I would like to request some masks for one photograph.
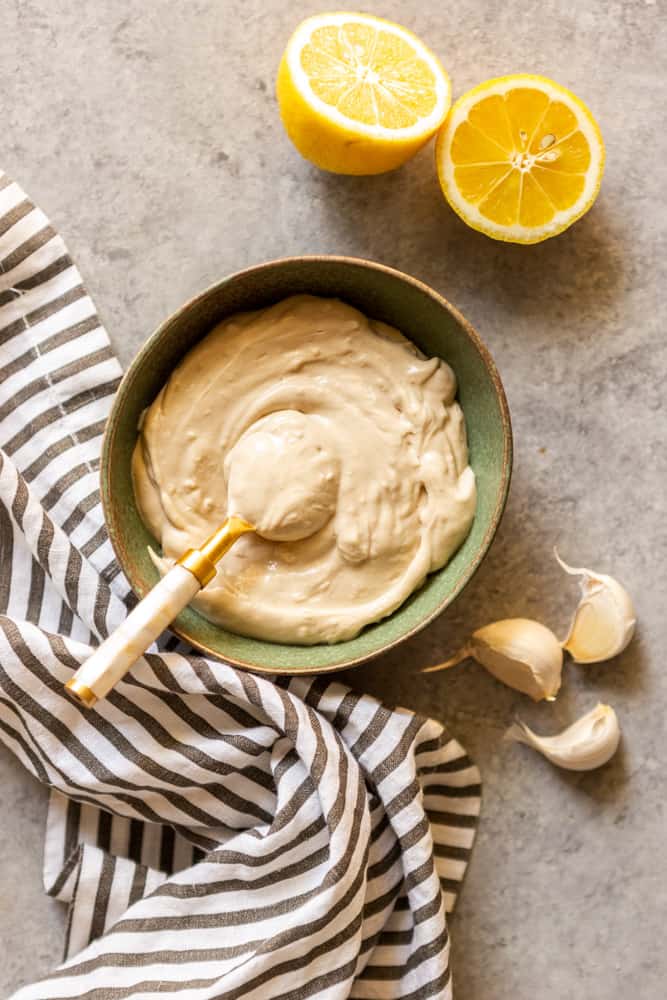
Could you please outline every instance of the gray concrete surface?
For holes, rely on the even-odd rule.
[[[667,599],[665,504],[667,473],[664,406],[667,365],[664,324],[665,60],[667,45],[664,12],[653,0],[465,0],[449,5],[431,0],[367,0],[363,8],[400,20],[428,40],[452,74],[455,95],[487,77],[522,69],[551,75],[581,94],[599,118],[607,142],[608,165],[600,200],[590,215],[558,239],[534,248],[503,247],[467,230],[441,200],[429,148],[398,173],[373,179],[328,177],[302,162],[281,132],[272,85],[281,50],[295,22],[322,2],[290,4],[283,0],[93,0],[5,0],[0,10],[0,161],[51,217],[67,239],[124,364],[163,317],[207,283],[245,264],[294,252],[341,252],[378,259],[426,279],[464,311],[492,347],[507,388],[516,433],[516,467],[511,499],[496,544],[477,577],[453,609],[397,652],[350,676],[351,683],[447,721],[484,769],[485,795],[480,837],[453,929],[456,1000],[608,1000],[612,997],[664,998],[667,963],[663,942],[667,907],[665,840],[667,674],[664,648]],[[532,706],[472,666],[418,680],[414,668],[442,659],[470,629],[508,615],[536,616],[561,632],[576,601],[575,585],[562,576],[550,553],[555,542],[568,560],[615,573],[635,595],[640,621],[639,637],[617,661],[593,668],[568,667],[562,696],[554,706]],[[60,955],[64,918],[59,905],[41,895],[40,874],[44,793],[1,749],[0,890],[0,988],[4,995],[54,964]],[[546,730],[564,723],[600,699],[615,705],[625,731],[622,751],[602,772],[576,776],[557,771],[525,749],[500,742],[515,711]]]

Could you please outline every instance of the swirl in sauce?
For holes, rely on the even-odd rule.
[[[343,641],[396,609],[423,581],[427,574],[443,566],[468,535],[476,504],[475,476],[469,466],[463,413],[455,401],[456,383],[452,370],[437,358],[427,359],[397,331],[338,301],[305,296],[294,296],[262,311],[235,315],[218,326],[186,355],[145,415],[133,457],[134,489],[142,516],[162,547],[164,558],[154,557],[161,569],[214,531],[228,514],[239,514],[257,526],[260,535],[244,535],[220,563],[216,578],[192,601],[202,614],[234,632],[269,640],[302,644]]]

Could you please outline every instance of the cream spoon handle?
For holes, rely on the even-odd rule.
[[[201,547],[188,550],[139,603],[117,629],[99,645],[65,685],[69,693],[87,707],[91,707],[107,694],[192,599],[215,575],[217,562],[242,534],[256,529],[240,517],[230,517]]]

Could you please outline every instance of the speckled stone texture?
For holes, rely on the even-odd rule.
[[[485,781],[482,828],[461,902],[452,924],[457,1000],[607,1000],[615,996],[659,1000],[665,995],[667,894],[665,850],[667,672],[665,660],[667,452],[665,448],[664,225],[667,19],[653,0],[465,0],[449,5],[433,0],[367,0],[363,8],[403,22],[429,41],[452,75],[455,96],[485,78],[516,70],[550,74],[582,96],[598,117],[607,143],[608,164],[599,203],[567,234],[532,249],[500,245],[465,229],[439,196],[430,147],[394,175],[365,179],[330,177],[302,162],[283,134],[273,94],[273,79],[282,48],[295,22],[321,5],[277,0],[94,0],[5,0],[0,11],[1,162],[50,216],[69,244],[124,364],[159,321],[209,282],[241,266],[288,253],[335,252],[369,257],[414,273],[451,299],[477,327],[495,355],[508,393],[517,442],[512,496],[497,541],[477,577],[449,612],[398,651],[350,675],[350,683],[444,720],[480,763]],[[576,601],[576,584],[561,573],[550,553],[555,542],[567,560],[614,573],[637,599],[639,636],[617,661],[596,667],[567,667],[563,693],[554,706],[533,706],[470,664],[445,674],[414,678],[417,667],[442,660],[472,628],[509,615],[535,616],[562,633]],[[63,908],[41,894],[40,873],[45,794],[4,749],[0,751],[0,990],[3,996],[47,969],[59,959],[64,925]],[[565,723],[601,699],[616,706],[624,731],[623,749],[604,771],[583,776],[558,772],[525,748],[501,742],[515,712],[546,731]]]

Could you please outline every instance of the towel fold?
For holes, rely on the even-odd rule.
[[[0,739],[50,791],[44,866],[45,890],[70,905],[64,962],[52,975],[15,993],[14,1000],[140,1000],[171,994],[181,1000],[277,1000],[452,997],[446,914],[454,905],[474,839],[480,800],[479,772],[440,724],[404,710],[389,710],[373,699],[324,678],[266,679],[196,655],[173,637],[164,636],[105,700],[87,711],[66,697],[62,686],[96,643],[118,625],[134,600],[105,532],[98,487],[101,434],[122,371],[61,238],[17,184],[0,175]]]

